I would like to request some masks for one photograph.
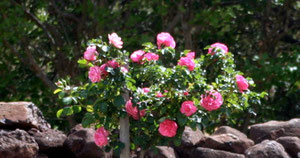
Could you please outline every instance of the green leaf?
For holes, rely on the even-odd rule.
[[[62,116],[63,109],[59,109],[61,110],[58,110],[56,114],[57,118],[60,118],[61,114]]]
[[[187,120],[187,119],[183,114],[179,113],[177,115],[177,120],[180,126],[184,126]]]
[[[86,109],[87,111],[88,112],[92,112],[90,113],[94,112],[94,109],[92,105],[87,105]]]
[[[78,113],[81,112],[82,108],[82,107],[78,105],[74,105],[73,107],[72,105],[72,109],[74,113]]]
[[[62,89],[57,89],[52,93],[55,94],[56,94],[62,91]]]
[[[73,110],[72,107],[65,107],[63,110],[62,115],[64,116],[68,116],[73,114]]]
[[[115,105],[113,106],[120,107],[121,107],[125,105],[125,101],[123,97],[121,95],[117,96],[114,100],[113,104]]]
[[[68,105],[72,103],[72,97],[64,97],[66,98],[62,98],[64,99],[62,100],[65,105]]]
[[[95,109],[94,110],[98,112],[101,112],[106,113],[107,111],[108,104],[105,102],[101,102],[103,103],[99,103],[95,105]]]
[[[86,113],[82,120],[82,125],[84,128],[88,127],[88,126],[96,121],[96,120],[92,113]]]

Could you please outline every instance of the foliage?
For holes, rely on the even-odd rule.
[[[243,114],[248,111],[253,111],[249,104],[260,104],[260,98],[264,97],[266,93],[258,93],[248,90],[242,92],[239,90],[235,76],[242,73],[236,70],[233,54],[222,51],[218,48],[212,48],[214,53],[202,55],[195,59],[189,59],[195,62],[195,68],[191,69],[176,63],[183,58],[189,55],[190,51],[177,52],[174,48],[166,47],[159,49],[151,43],[147,43],[143,44],[143,51],[147,52],[151,52],[159,55],[159,60],[148,60],[144,58],[138,62],[133,59],[132,54],[130,61],[128,58],[130,53],[124,50],[117,49],[106,43],[102,37],[89,41],[90,46],[87,50],[93,46],[97,46],[97,60],[88,61],[84,59],[79,59],[78,62],[82,67],[94,67],[97,65],[101,67],[113,60],[118,62],[119,67],[114,67],[106,66],[104,71],[108,71],[108,76],[104,76],[99,82],[92,80],[90,74],[92,70],[90,69],[89,76],[92,82],[85,83],[81,86],[72,87],[64,79],[57,83],[59,88],[55,91],[67,106],[57,112],[57,117],[71,115],[85,109],[85,114],[81,123],[85,127],[92,125],[98,128],[103,127],[111,132],[111,143],[105,148],[108,150],[113,148],[115,152],[119,152],[122,145],[118,140],[119,117],[124,117],[130,114],[126,106],[125,109],[126,97],[123,96],[128,93],[133,106],[138,108],[137,112],[139,116],[131,119],[130,129],[132,142],[132,149],[139,147],[145,149],[159,145],[168,145],[172,142],[176,145],[180,145],[181,140],[181,136],[185,126],[189,126],[194,129],[198,128],[211,131],[222,122],[226,122],[230,125],[235,125]],[[221,108],[210,112],[205,109],[200,101],[211,91],[218,91],[223,99]],[[162,136],[158,129],[166,119],[173,120],[178,124],[178,128],[176,136],[171,138]],[[188,116],[180,111],[180,106],[185,101],[192,101],[198,109],[193,115]],[[255,86],[251,78],[246,78],[251,87]],[[145,116],[141,115],[138,111],[143,111],[145,109]],[[128,67],[128,71],[122,71],[123,66]],[[150,88],[149,92],[145,92],[142,88]],[[157,96],[160,91],[162,96]],[[188,95],[183,94],[188,91]]]

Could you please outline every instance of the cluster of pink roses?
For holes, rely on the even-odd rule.
[[[190,52],[185,56],[187,57],[181,57],[178,63],[178,65],[185,66],[191,71],[193,71],[195,67],[195,63],[194,60],[195,56],[195,52]]]
[[[205,95],[201,95],[201,99],[200,104],[203,108],[209,111],[216,110],[220,108],[223,103],[223,99],[221,94],[215,90],[207,91]],[[99,82],[102,78],[107,76],[108,72],[106,71],[106,67],[110,67],[114,69],[120,67],[119,63],[115,60],[111,60],[100,66],[94,66],[90,68],[89,73],[89,79],[93,82]],[[151,52],[147,52],[147,53],[142,50],[137,50],[130,55],[130,59],[135,63],[142,64],[146,61],[155,61],[159,60],[159,55]],[[170,119],[166,119],[159,124],[159,128],[158,130],[161,135],[167,137],[174,137],[177,132],[178,126],[176,122]],[[160,50],[163,47],[171,47],[175,49],[176,43],[173,37],[169,33],[163,32],[157,35],[157,45]],[[140,110],[135,106],[133,106],[132,100],[128,100],[125,105],[125,109],[128,115],[137,120],[145,116],[146,113],[146,109]],[[177,65],[186,66],[190,72],[195,69],[195,52],[189,52],[185,57],[181,57],[179,61]],[[96,131],[94,136],[95,142],[98,146],[102,147],[108,144],[108,137],[109,133],[102,127]],[[188,117],[196,113],[197,109],[193,101],[188,100],[183,102],[180,108],[180,112],[184,115]],[[214,55],[215,53],[220,52],[226,54],[228,53],[228,49],[226,45],[221,43],[214,43],[208,50],[208,54]],[[96,61],[98,53],[96,50],[96,46],[89,46],[84,53],[84,58],[88,61]],[[241,93],[248,89],[249,85],[246,79],[241,75],[236,75],[235,77],[238,88]],[[117,48],[122,48],[123,44],[122,40],[116,33],[108,34],[109,42],[110,44]],[[156,92],[156,97],[160,98],[162,97],[166,97],[162,92]],[[150,88],[146,87],[141,89],[146,93],[150,92]],[[126,68],[121,66],[121,72],[129,72]],[[186,91],[182,94],[186,96],[190,93]],[[163,92],[168,93],[166,90]]]
[[[142,50],[136,50],[138,51],[134,51],[130,56],[131,60],[136,63],[143,64],[143,60],[146,59],[148,61],[157,61],[159,59],[159,55],[158,55],[154,53],[150,53],[152,52],[147,53]]]

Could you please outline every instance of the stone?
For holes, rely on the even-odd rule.
[[[290,157],[286,152],[283,146],[275,141],[273,140],[266,140],[258,144],[257,144],[249,148],[245,151],[245,154],[246,158],[290,158]]]
[[[222,126],[218,128],[213,134],[213,135],[228,134],[228,133],[238,136],[240,138],[247,138],[247,136],[243,133],[235,129],[228,126]]]
[[[251,140],[247,138],[239,137],[235,135],[228,133],[227,134],[223,134],[208,136],[203,137],[199,142],[197,145],[199,147],[209,148],[213,149],[229,151],[232,152],[242,154],[246,151],[245,150],[254,145],[254,142]]]
[[[187,126],[186,126],[183,132],[181,140],[181,145],[178,147],[173,145],[173,147],[177,153],[180,157],[187,157],[188,154],[191,148],[195,146],[204,136],[204,134],[197,128],[195,131],[191,128]]]
[[[155,152],[152,150],[150,150],[146,151],[145,156],[143,157],[148,158],[179,158],[175,151],[172,147],[164,146],[157,146],[156,149],[157,147],[157,152]]]
[[[25,131],[24,130],[16,129],[15,131],[5,130],[0,130],[0,158],[32,158],[37,157],[39,148],[37,143],[36,142],[33,137],[32,137]]]
[[[94,143],[94,136],[95,130],[90,128],[78,128],[77,129],[75,125],[76,130],[74,128],[70,131],[72,131],[68,136],[63,145],[69,152],[73,154],[73,157],[80,158],[100,158],[105,156],[105,152],[99,147]],[[79,125],[77,126],[77,127],[81,126]]]
[[[47,150],[51,148],[59,148],[63,147],[63,144],[67,137],[65,134],[60,131],[52,129],[48,129],[46,130],[40,131],[34,128],[33,128],[27,132],[30,134],[33,138],[34,136],[35,141],[38,143],[40,151],[42,152]]]
[[[284,147],[286,152],[292,157],[297,158],[300,153],[300,139],[297,137],[293,137],[288,136],[284,137],[281,137],[275,140],[279,143]],[[300,156],[298,157],[300,158]]]
[[[3,129],[14,129],[18,128],[26,130],[33,128],[44,129],[51,128],[50,124],[45,120],[43,115],[41,111],[39,110],[37,106],[30,102],[0,102],[0,128]]]
[[[198,147],[194,149],[190,152],[189,158],[245,158],[245,156],[241,154],[238,154],[225,151],[220,150],[216,150],[207,148]]]
[[[186,126],[183,132],[181,140],[181,146],[186,147],[191,147],[195,145],[204,137],[204,135],[198,128],[194,131],[193,129],[187,126]]]
[[[299,138],[300,138],[300,119],[298,118],[287,121],[270,121],[265,123],[257,124],[250,126],[250,139],[254,140],[255,144],[267,139],[274,140],[275,140],[280,137],[285,136],[295,136]]]

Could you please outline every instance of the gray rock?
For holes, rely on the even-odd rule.
[[[298,157],[298,153],[300,154],[300,139],[297,137],[293,137],[288,136],[284,137],[281,137],[275,140],[279,143],[284,147],[286,151],[291,157],[295,157],[296,158]],[[300,155],[299,157],[300,158]]]
[[[196,147],[198,148],[196,148],[190,152],[189,158],[245,158],[245,156],[241,154],[231,153],[226,151],[210,149],[208,148]]]
[[[228,134],[232,134],[237,136],[241,138],[247,138],[247,136],[243,133],[235,129],[228,126],[222,126],[218,128],[213,134],[213,135]]]
[[[246,158],[290,158],[290,157],[286,152],[283,146],[275,141],[271,140],[266,140],[258,144],[257,144],[249,148],[245,151]]]
[[[0,128],[5,128],[14,129],[18,128],[22,129],[27,130],[31,128],[46,129],[51,128],[50,124],[45,120],[43,115],[42,113],[33,103],[29,102],[0,102]]]
[[[164,146],[157,146],[156,149],[157,147],[157,152],[156,152],[152,150],[150,150],[146,151],[145,156],[143,157],[148,158],[178,158],[178,156],[175,151],[172,147]]]
[[[68,136],[63,145],[69,152],[73,153],[73,156],[77,158],[100,158],[105,156],[105,152],[99,147],[94,143],[94,136],[95,130],[90,128],[79,128],[79,125],[75,127],[77,129],[73,129],[70,131],[72,131]]]
[[[37,157],[39,148],[33,137],[32,137],[26,132],[23,130],[17,129],[14,131],[4,130],[0,130],[0,158],[33,158]]]
[[[250,126],[250,139],[254,140],[255,144],[267,139],[274,140],[275,140],[280,137],[285,136],[295,136],[299,138],[300,138],[300,119],[296,118],[288,121],[270,121],[265,123],[257,124]]]
[[[33,138],[34,136],[35,141],[38,143],[40,151],[42,152],[47,150],[51,148],[62,148],[63,146],[63,144],[66,139],[67,138],[65,134],[60,131],[52,129],[48,129],[46,130],[40,131],[34,128],[33,128],[27,132],[30,134]]]
[[[232,152],[242,154],[246,151],[245,150],[254,145],[254,142],[251,140],[247,138],[241,137],[228,133],[227,134],[223,134],[208,136],[202,138],[197,145],[197,146],[207,148],[215,149],[219,150],[223,150]]]

